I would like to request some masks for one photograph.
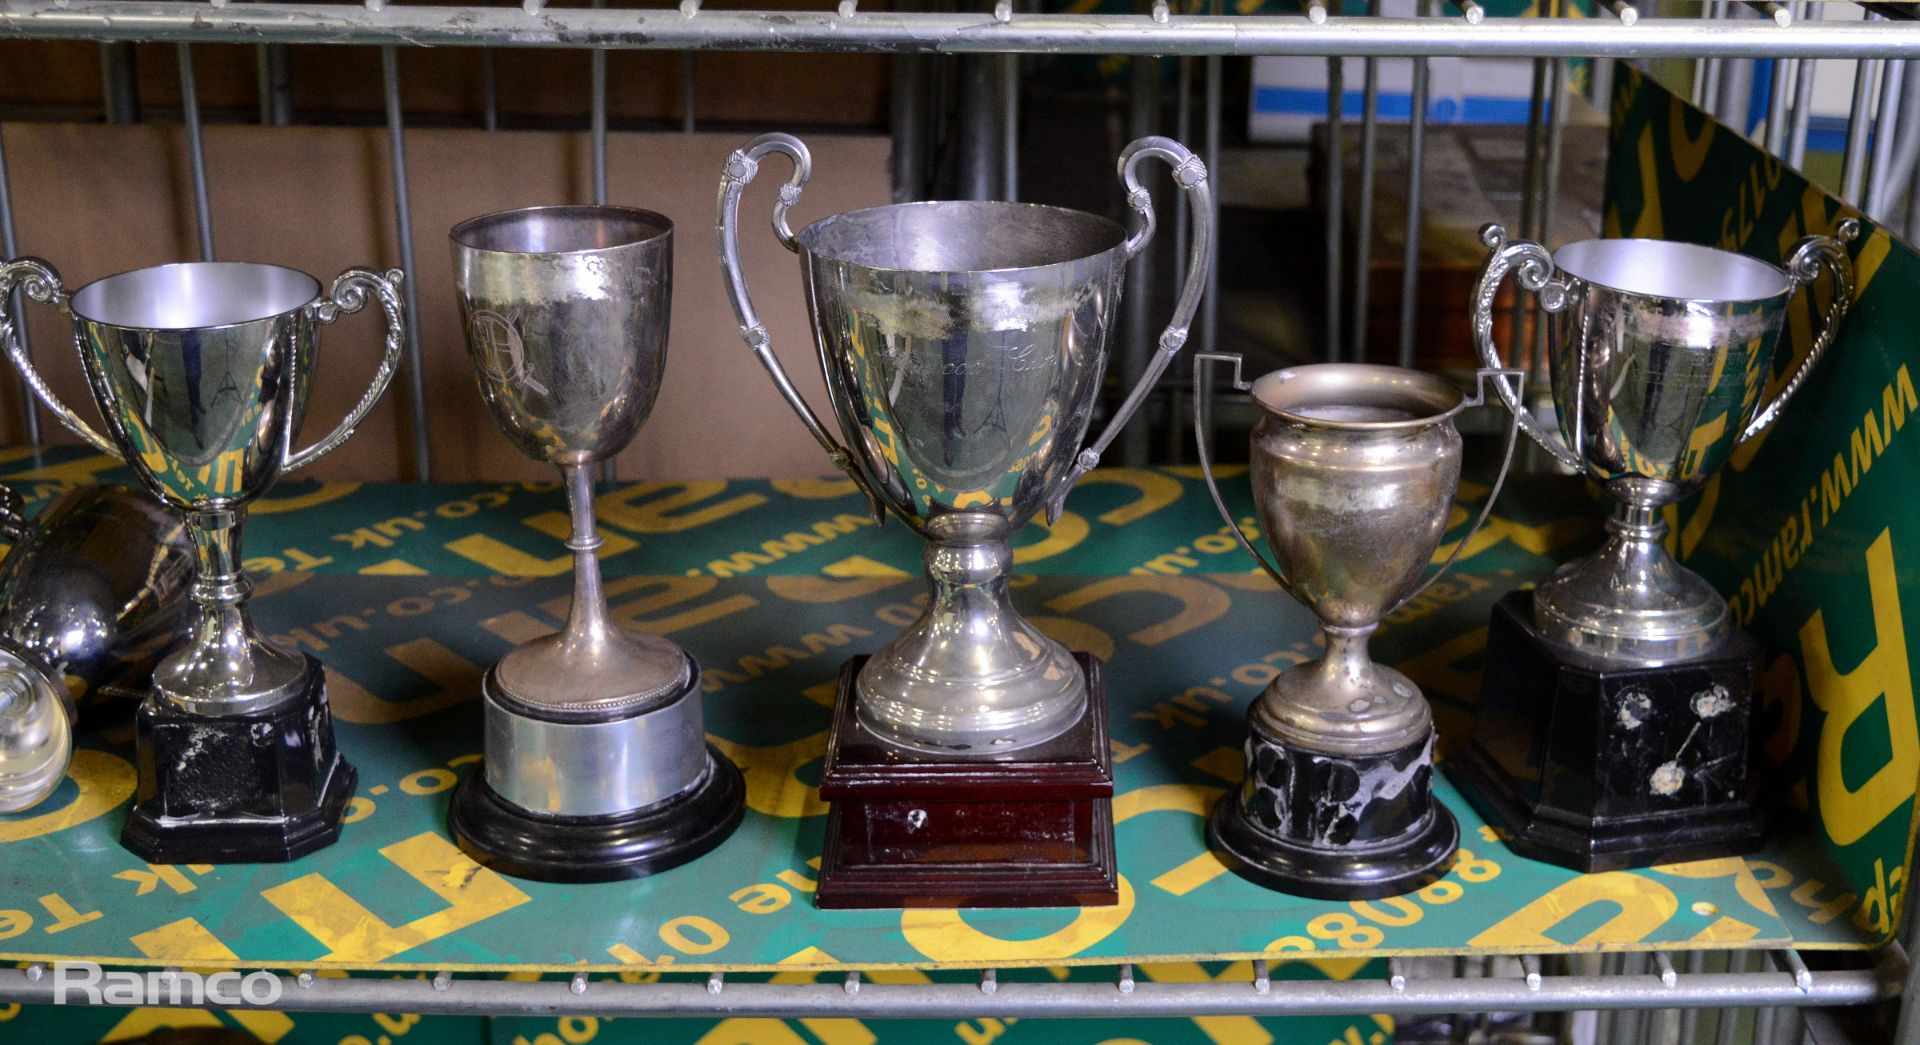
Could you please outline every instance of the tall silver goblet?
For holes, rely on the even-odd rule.
[[[1249,709],[1243,787],[1219,801],[1210,822],[1209,839],[1237,872],[1259,884],[1296,894],[1331,899],[1369,899],[1418,889],[1446,872],[1457,854],[1458,825],[1431,794],[1433,730],[1431,709],[1412,680],[1368,656],[1368,640],[1384,618],[1448,572],[1489,516],[1510,465],[1517,429],[1509,425],[1502,468],[1476,521],[1437,570],[1422,578],[1444,535],[1460,475],[1462,443],[1453,421],[1465,409],[1483,404],[1488,380],[1519,382],[1521,371],[1480,370],[1480,393],[1470,399],[1448,380],[1414,370],[1364,364],[1324,364],[1290,367],[1244,383],[1238,355],[1202,354],[1194,362],[1195,403],[1206,403],[1212,363],[1231,364],[1235,389],[1249,390],[1262,415],[1251,436],[1249,477],[1259,521],[1277,566],[1258,553],[1228,509],[1213,476],[1208,416],[1196,410],[1195,431],[1203,477],[1228,530],[1278,585],[1319,616],[1326,646],[1320,659],[1292,667],[1272,680]]]
[[[108,721],[111,709],[120,705],[122,721],[133,702],[115,698],[146,689],[157,658],[182,635],[194,555],[181,521],[150,498],[120,485],[82,486],[64,494],[31,522],[22,515],[18,495],[0,489],[0,530],[13,545],[0,565],[0,812],[17,812],[37,805],[57,787],[70,761],[74,735],[88,717]]]
[[[860,721],[895,744],[932,752],[1008,752],[1047,742],[1083,718],[1088,698],[1085,676],[1068,651],[1022,618],[1008,598],[1012,535],[1044,506],[1054,519],[1075,482],[1090,470],[1146,398],[1183,343],[1206,282],[1213,209],[1204,165],[1178,142],[1145,137],[1124,149],[1118,167],[1141,226],[1131,234],[1106,217],[1057,207],[997,202],[948,201],[885,206],[832,215],[793,234],[785,218],[811,173],[811,157],[798,138],[766,133],[729,156],[720,189],[720,255],[744,337],[804,425],[870,499],[877,519],[883,506],[925,538],[931,601],[919,619],[867,661],[856,682]],[[1155,228],[1150,196],[1137,182],[1138,166],[1149,158],[1166,161],[1190,199],[1195,222],[1186,281],[1147,370],[1097,439],[1082,447],[1101,387],[1127,263],[1147,245]],[[782,188],[773,226],[781,243],[800,256],[821,366],[844,444],[831,436],[788,379],[751,304],[737,254],[737,201],[764,157],[777,152],[793,160],[795,173]]]
[[[1512,273],[1548,312],[1547,346],[1558,439],[1503,390],[1528,434],[1566,466],[1596,481],[1615,503],[1600,550],[1561,569],[1530,592],[1512,592],[1495,605],[1473,741],[1451,760],[1449,770],[1518,852],[1592,872],[1724,856],[1756,848],[1765,824],[1752,767],[1749,723],[1761,650],[1753,638],[1733,628],[1726,599],[1667,551],[1661,508],[1697,493],[1738,447],[1768,429],[1817,365],[1842,327],[1854,290],[1845,242],[1858,233],[1850,219],[1831,236],[1808,236],[1792,252],[1785,267],[1705,246],[1646,239],[1600,239],[1571,243],[1550,254],[1537,243],[1509,242],[1497,224],[1482,229],[1490,253],[1473,300],[1473,328],[1483,362],[1496,366],[1492,305],[1503,278]],[[1770,400],[1765,396],[1789,303],[1826,270],[1832,298],[1808,352]]]
[[[18,285],[33,299],[56,304],[72,317],[77,348],[109,436],[101,436],[56,398],[11,336],[12,316],[5,316],[6,350],[35,393],[60,421],[98,450],[127,462],[145,488],[183,516],[198,559],[191,594],[197,612],[188,637],[154,670],[153,691],[137,717],[141,775],[139,797],[122,842],[150,863],[285,861],[333,842],[356,774],[336,750],[319,661],[260,636],[246,608],[251,585],[240,566],[239,537],[246,504],[270,489],[281,473],[305,466],[344,442],[383,393],[398,360],[405,324],[397,286],[402,274],[349,268],[327,290],[308,274],[275,265],[217,262],[162,265],[103,278],[68,294],[47,262],[25,257],[0,267],[0,299]],[[368,391],[328,436],[303,450],[294,448],[316,362],[317,327],[363,307],[370,298],[379,301],[386,318],[385,352]]]
[[[559,467],[568,490],[575,569],[571,608],[564,629],[514,648],[489,671],[484,679],[486,759],[455,794],[451,823],[457,841],[480,862],[518,876],[553,881],[596,881],[635,877],[677,866],[719,845],[743,819],[744,782],[737,768],[705,741],[698,664],[670,640],[618,627],[609,619],[597,552],[602,542],[594,521],[592,469],[628,446],[651,412],[665,368],[672,282],[672,223],[651,211],[609,206],[553,206],[501,212],[464,221],[450,232],[456,280],[474,373],[496,423],[521,452]]]

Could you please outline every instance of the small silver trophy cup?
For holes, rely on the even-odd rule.
[[[1462,443],[1453,419],[1466,408],[1482,405],[1488,380],[1519,382],[1521,371],[1480,370],[1478,394],[1470,399],[1449,381],[1416,370],[1364,364],[1319,364],[1287,368],[1244,383],[1238,355],[1201,354],[1194,364],[1195,403],[1205,403],[1213,363],[1231,364],[1234,389],[1249,390],[1262,415],[1251,435],[1249,476],[1259,522],[1278,565],[1269,564],[1243,534],[1214,481],[1208,419],[1196,411],[1195,432],[1202,470],[1215,506],[1240,544],[1280,586],[1319,616],[1326,645],[1322,658],[1292,667],[1274,679],[1249,708],[1243,786],[1217,803],[1210,822],[1209,840],[1237,872],[1256,883],[1298,895],[1330,899],[1370,899],[1416,890],[1446,873],[1456,857],[1459,833],[1452,815],[1431,797],[1433,716],[1417,686],[1399,672],[1371,661],[1367,640],[1385,618],[1448,571],[1488,517],[1511,462],[1517,428],[1509,424],[1502,468],[1477,519],[1439,568],[1421,579],[1445,534],[1460,476]]]
[[[1848,219],[1833,235],[1803,238],[1783,268],[1727,251],[1655,239],[1597,239],[1568,244],[1551,255],[1537,243],[1509,242],[1497,224],[1482,229],[1490,254],[1473,300],[1473,327],[1483,362],[1498,366],[1491,309],[1501,282],[1511,272],[1548,313],[1548,358],[1559,439],[1502,389],[1526,433],[1566,466],[1598,482],[1615,504],[1600,551],[1563,567],[1531,592],[1510,594],[1495,610],[1475,739],[1452,766],[1487,815],[1512,831],[1514,847],[1540,858],[1594,871],[1747,852],[1761,839],[1748,757],[1747,724],[1758,646],[1732,627],[1727,602],[1705,580],[1676,561],[1664,545],[1663,507],[1697,493],[1734,450],[1772,425],[1841,329],[1852,298],[1852,269],[1843,243],[1857,236],[1858,224]],[[1772,398],[1763,400],[1789,303],[1825,270],[1831,280],[1831,300],[1810,350]]]
[[[114,721],[113,708],[122,708],[120,722],[135,702],[117,698],[145,690],[157,658],[182,635],[194,554],[181,521],[150,498],[122,486],[82,486],[64,494],[31,523],[22,516],[18,495],[0,488],[0,532],[13,545],[0,565],[0,813],[18,812],[39,804],[58,786],[71,759],[74,733],[90,718],[102,725]]]
[[[653,407],[665,367],[672,281],[672,223],[655,212],[611,206],[553,206],[501,212],[464,221],[450,231],[455,275],[474,373],[496,423],[522,453],[559,467],[571,507],[575,586],[565,628],[516,647],[484,676],[485,761],[455,793],[451,816],[453,836],[475,860],[506,873],[539,880],[577,882],[634,878],[680,865],[721,844],[743,818],[744,782],[739,770],[705,741],[698,665],[688,653],[667,639],[625,629],[611,621],[602,585],[593,499],[593,469],[631,443]]]
[[[1011,538],[1043,506],[1057,520],[1066,496],[1135,413],[1182,345],[1205,285],[1213,218],[1206,169],[1185,147],[1165,138],[1142,138],[1122,151],[1118,170],[1142,224],[1132,233],[1108,218],[1063,208],[1000,202],[947,201],[883,206],[829,216],[794,234],[786,221],[812,169],[805,145],[789,135],[767,133],[727,158],[719,194],[720,256],[744,337],[806,428],[869,499],[877,521],[886,509],[924,538],[930,599],[922,615],[882,649],[843,670],[819,793],[833,805],[816,901],[821,907],[1112,904],[1118,894],[1112,853],[1111,768],[1097,660],[1071,652],[1023,619],[1010,601]],[[1189,202],[1194,232],[1185,283],[1145,374],[1097,438],[1082,446],[1099,395],[1127,263],[1147,245],[1155,226],[1150,195],[1137,182],[1138,167],[1150,158],[1167,162]],[[742,192],[769,153],[785,154],[795,165],[773,215],[778,241],[800,256],[820,364],[843,442],[834,439],[789,381],[750,302],[737,251],[738,205]],[[974,808],[989,791],[1006,804],[990,812]]]
[[[95,448],[127,463],[147,490],[184,518],[198,561],[190,595],[197,611],[186,640],[159,663],[136,721],[140,771],[139,797],[122,836],[123,844],[150,863],[284,862],[332,843],[355,784],[355,770],[337,752],[320,663],[260,636],[246,607],[251,586],[240,566],[239,538],[246,505],[270,489],[281,473],[305,466],[344,442],[383,393],[398,360],[405,324],[397,288],[401,273],[349,268],[327,289],[302,271],[266,264],[207,262],[164,265],[106,277],[69,294],[49,264],[26,257],[0,267],[0,299],[18,285],[36,300],[55,304],[72,317],[77,348],[110,438],[96,432],[54,396],[11,336],[12,317],[5,316],[6,349],[36,395],[59,420]],[[363,308],[370,298],[379,301],[386,318],[385,353],[368,390],[342,422],[312,447],[294,449],[317,354],[317,327]]]

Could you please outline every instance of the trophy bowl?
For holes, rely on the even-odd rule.
[[[1238,355],[1201,354],[1194,359],[1195,403],[1207,403],[1212,364],[1232,365],[1234,389],[1249,391],[1262,416],[1251,433],[1249,477],[1258,518],[1275,563],[1258,554],[1230,512],[1214,478],[1207,413],[1196,410],[1195,431],[1203,478],[1228,530],[1271,578],[1319,617],[1326,647],[1321,658],[1289,668],[1273,679],[1249,708],[1243,786],[1217,803],[1210,822],[1209,839],[1240,875],[1269,888],[1325,899],[1370,899],[1418,889],[1444,874],[1455,859],[1459,835],[1455,820],[1431,795],[1433,727],[1430,707],[1411,679],[1369,657],[1367,643],[1384,618],[1448,571],[1491,513],[1509,468],[1517,429],[1509,425],[1502,469],[1476,521],[1437,570],[1422,579],[1444,537],[1460,477],[1462,442],[1454,421],[1463,410],[1485,403],[1484,384],[1493,378],[1519,382],[1520,371],[1480,370],[1481,393],[1470,398],[1444,378],[1404,368],[1340,363],[1290,367],[1244,383]]]
[[[987,201],[943,201],[882,206],[833,215],[792,234],[785,219],[812,166],[804,145],[786,134],[759,136],[729,158],[721,186],[721,255],[744,336],[804,424],[870,499],[877,519],[884,507],[924,538],[931,599],[921,618],[868,660],[857,678],[857,714],[867,728],[905,748],[929,752],[1007,753],[1055,739],[1084,716],[1088,698],[1085,676],[1068,650],[1033,627],[1012,607],[1007,590],[1012,535],[1044,506],[1056,518],[1066,495],[1125,425],[1181,346],[1204,284],[1211,229],[1211,199],[1204,168],[1184,147],[1165,139],[1145,138],[1123,151],[1119,168],[1143,225],[1132,234],[1109,218],[1059,207]],[[1137,164],[1150,157],[1164,159],[1192,199],[1195,231],[1187,280],[1148,371],[1097,440],[1082,448],[1102,382],[1128,261],[1144,248],[1154,229],[1150,197],[1135,181]],[[778,152],[794,161],[794,176],[782,189],[774,224],[781,243],[799,255],[820,362],[844,449],[796,392],[771,351],[739,270],[736,227],[739,196],[766,154]]]
[[[186,638],[160,662],[136,721],[141,776],[138,799],[122,842],[149,863],[289,861],[334,841],[356,776],[335,745],[319,661],[260,636],[246,607],[251,586],[240,565],[239,537],[246,506],[285,473],[307,465],[345,441],[383,393],[397,364],[405,327],[396,271],[346,270],[328,289],[304,272],[276,265],[222,262],[168,264],[105,277],[68,294],[51,265],[26,257],[0,266],[0,297],[19,285],[34,299],[56,305],[69,315],[89,386],[109,435],[101,436],[55,397],[12,336],[12,317],[0,310],[0,339],[30,388],[63,424],[100,451],[127,463],[145,489],[183,517],[197,560],[190,594],[195,610]],[[297,451],[292,442],[303,418],[318,348],[317,328],[371,301],[378,300],[387,322],[383,358],[369,387],[345,418],[321,441]]]
[[[602,205],[536,207],[485,215],[458,224],[450,234],[457,287],[477,386],[499,427],[524,455],[556,464],[564,477],[571,513],[575,585],[565,627],[522,644],[503,656],[484,677],[485,760],[455,792],[450,821],[455,840],[481,864],[521,877],[565,883],[635,878],[680,865],[720,845],[743,819],[744,783],[738,769],[705,740],[699,666],[688,653],[667,639],[619,627],[608,615],[597,550],[602,544],[594,519],[592,466],[621,452],[640,431],[653,406],[665,368],[672,284],[672,222],[652,211]]]
[[[71,758],[73,735],[94,718],[96,725],[123,724],[133,702],[116,698],[146,689],[157,657],[181,636],[194,553],[179,519],[151,499],[121,485],[81,486],[62,495],[31,523],[19,515],[17,496],[5,490],[8,506],[0,515],[0,528],[13,545],[0,565],[0,812],[17,812],[39,804],[59,785]]]

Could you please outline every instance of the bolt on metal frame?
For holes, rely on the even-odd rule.
[[[998,54],[994,115],[999,118],[997,172],[1005,196],[1017,196],[1019,54],[1032,53],[1167,55],[1203,59],[1203,157],[1219,173],[1225,56],[1311,55],[1330,59],[1330,210],[1344,210],[1342,56],[1365,59],[1352,297],[1343,303],[1341,221],[1328,222],[1327,356],[1365,357],[1381,58],[1415,58],[1415,96],[1409,123],[1408,218],[1396,356],[1411,362],[1428,56],[1502,55],[1536,60],[1522,226],[1529,236],[1550,237],[1567,97],[1564,58],[1594,58],[1604,76],[1611,61],[1675,56],[1700,60],[1695,101],[1741,124],[1737,84],[1752,82],[1745,59],[1772,60],[1764,146],[1797,167],[1804,161],[1816,58],[1857,61],[1841,194],[1883,221],[1911,184],[1920,146],[1920,76],[1906,76],[1905,62],[1920,57],[1920,23],[1895,5],[1876,5],[1872,22],[1831,21],[1820,3],[1713,2],[1702,19],[1645,16],[1654,5],[1602,0],[1614,19],[1489,19],[1475,0],[1451,0],[1452,15],[1425,0],[1416,18],[1381,18],[1376,0],[1362,17],[1332,15],[1325,0],[1309,0],[1301,16],[1226,16],[1217,0],[1202,15],[1173,15],[1164,0],[1137,15],[1035,14],[998,0],[991,22],[969,12],[862,12],[849,0],[830,12],[702,11],[699,0],[682,0],[677,10],[556,9],[528,0],[519,9],[400,4],[231,3],[178,0],[11,0],[0,12],[0,36],[101,41],[105,109],[111,123],[138,119],[131,41],[163,40],[177,43],[200,255],[214,257],[213,219],[190,45],[203,41],[258,44],[263,124],[290,120],[285,45],[298,42],[381,46],[401,268],[414,269],[398,45],[482,46],[483,126],[499,127],[493,56],[499,47],[587,47],[592,55],[590,118],[594,200],[606,200],[606,62],[610,49],[683,50],[683,130],[694,131],[694,61],[697,50],[883,52],[896,54],[896,191],[919,192],[924,178],[919,54]],[[1751,1041],[1800,1040],[1800,1008],[1867,1004],[1902,997],[1899,1045],[1920,1045],[1920,1018],[1905,1001],[1920,990],[1920,967],[1908,966],[1919,920],[1868,969],[1811,972],[1796,952],[1724,952],[1725,972],[1708,972],[1708,955],[1689,951],[1678,969],[1664,951],[1559,961],[1596,972],[1543,973],[1540,956],[1519,955],[1520,977],[1497,976],[1497,961],[1458,959],[1453,977],[1410,977],[1403,959],[1389,959],[1383,981],[1273,980],[1267,961],[1255,961],[1250,983],[1158,983],[1136,980],[1132,965],[1118,965],[1114,984],[1001,982],[990,968],[976,984],[868,985],[853,971],[842,984],[730,983],[717,971],[703,983],[531,982],[460,980],[445,970],[428,982],[286,976],[285,1007],[305,1011],[915,1017],[1390,1013],[1396,1015],[1584,1010],[1600,1042],[1674,1029],[1691,1042],[1704,1009],[1717,1008],[1716,1041],[1736,1041],[1742,1009],[1755,1009]],[[419,335],[410,325],[407,356],[415,475],[430,475]],[[0,1002],[50,1003],[45,966],[0,971]],[[1218,265],[1213,266],[1198,327],[1208,351],[1218,338]],[[0,250],[16,253],[3,141],[0,145]],[[43,430],[26,396],[26,436],[37,445]],[[1188,127],[1190,86],[1183,75],[1178,118]],[[1158,124],[1158,102],[1135,118],[1149,132]],[[407,283],[408,308],[417,310],[415,282]]]

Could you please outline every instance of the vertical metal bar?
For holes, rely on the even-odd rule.
[[[260,123],[270,126],[286,126],[292,122],[291,75],[290,53],[286,44],[262,44],[257,48],[259,88]]]
[[[1809,58],[1796,61],[1795,93],[1786,154],[1788,165],[1796,169],[1803,167],[1812,107],[1812,94],[1816,72],[1815,60]],[[1803,0],[1796,5],[1795,21],[1823,17],[1820,6]]]
[[[20,256],[7,172],[4,135],[0,132],[0,252],[4,252],[4,261]],[[35,396],[27,386],[24,377],[16,369],[15,376],[22,407],[23,432],[29,444],[38,448],[42,438]],[[11,295],[10,314],[14,319],[14,335],[23,356],[31,360],[31,350],[21,290],[16,286]]]
[[[1765,150],[1776,157],[1783,157],[1787,139],[1788,77],[1790,66],[1788,60],[1776,58],[1769,90],[1764,145]]]
[[[996,125],[1000,113],[995,103],[999,85],[992,55],[964,55],[959,57],[963,79],[960,135],[961,199],[990,200],[997,198],[1000,167],[996,154],[1000,139]],[[1151,62],[1157,71],[1158,58],[1135,58],[1134,91],[1139,92],[1143,66]],[[1157,90],[1154,95],[1154,107],[1157,112]]]
[[[1846,202],[1857,207],[1862,204],[1867,167],[1867,149],[1871,120],[1870,115],[1873,81],[1881,63],[1877,60],[1860,60],[1855,64],[1855,80],[1848,120],[1848,125],[1841,179],[1842,186],[1841,197]]]
[[[1548,102],[1546,136],[1546,155],[1542,166],[1540,198],[1536,208],[1538,221],[1537,240],[1551,248],[1562,159],[1565,122],[1568,99],[1565,83],[1564,59],[1554,58],[1548,62]],[[1535,360],[1544,359],[1546,335],[1546,311],[1534,295],[1533,349],[1530,358]]]
[[[199,251],[201,261],[213,261],[215,254],[203,138],[191,46],[181,42],[177,47],[183,113],[188,143]]]
[[[1523,156],[1519,234],[1522,239],[1537,240],[1537,206],[1540,193],[1539,184],[1542,163],[1541,148],[1547,109],[1547,59],[1533,59],[1533,74]],[[1516,294],[1509,315],[1509,343],[1515,353],[1529,350],[1522,342],[1529,310]],[[1536,385],[1545,379],[1539,375],[1540,368],[1534,368],[1525,363],[1515,364],[1529,367],[1529,380]]]
[[[137,122],[140,115],[137,82],[135,73],[136,53],[132,42],[115,42],[100,44],[103,85],[103,105],[106,121],[113,124],[125,124]]]
[[[1214,213],[1214,228],[1219,228],[1220,199],[1224,188],[1220,164],[1221,112],[1223,101],[1223,59],[1216,54],[1205,59],[1205,98],[1204,139],[1205,161],[1214,185],[1212,196]],[[1220,235],[1215,235],[1211,242],[1206,291],[1201,304],[1201,344],[1204,351],[1212,352],[1217,344],[1218,322]],[[1209,0],[1209,14],[1217,15],[1222,11],[1224,0]]]
[[[1687,1007],[1680,1012],[1678,1040],[1685,1045],[1694,1045],[1697,1031],[1700,1009],[1693,1007]],[[1705,952],[1696,950],[1688,952],[1683,959],[1682,971],[1684,976],[1691,977],[1701,974],[1704,970]]]
[[[1706,111],[1715,112],[1719,101],[1719,88],[1722,71],[1722,61],[1718,59],[1702,59],[1703,73],[1696,80],[1697,97],[1695,104]],[[1726,0],[1710,0],[1703,8],[1702,16],[1709,20],[1720,20],[1726,17]]]
[[[1402,277],[1398,361],[1401,367],[1412,367],[1415,326],[1417,318],[1425,128],[1429,88],[1428,59],[1416,56],[1413,61],[1412,95],[1409,127],[1407,184],[1405,194],[1407,213]],[[1432,0],[1426,0],[1420,5],[1424,14],[1432,15]]]
[[[482,48],[480,54],[481,68],[482,120],[483,130],[492,131],[498,130],[499,122],[496,50],[492,48]]]
[[[914,55],[897,55],[892,59],[890,109],[893,201],[897,203],[917,201],[924,195],[925,135],[927,126],[924,87],[925,57]]]
[[[696,133],[696,107],[697,87],[695,55],[691,50],[683,53],[682,64],[682,132],[688,134]]]
[[[1001,75],[1000,94],[1002,129],[1001,159],[1002,165],[1002,198],[1011,201],[1018,201],[1020,126],[1020,78],[1021,56],[1016,53],[1000,56]]]
[[[418,316],[417,273],[415,269],[397,49],[393,46],[383,46],[381,50],[396,216],[397,238],[405,279],[402,290],[408,321],[406,325],[406,357],[415,480],[426,481],[431,477],[426,408]]]
[[[1865,194],[1867,216],[1877,221],[1885,221],[1900,186],[1895,185],[1892,171],[1899,144],[1899,126],[1901,122],[1907,63],[1903,61],[1887,61],[1883,67],[1879,106],[1872,143],[1872,158]]]
[[[1354,274],[1347,359],[1357,362],[1366,362],[1368,342],[1374,183],[1377,147],[1379,82],[1379,58],[1367,57],[1364,62],[1359,184],[1357,188]],[[1380,8],[1380,0],[1369,0],[1367,15],[1378,16]]]
[[[1326,199],[1323,211],[1325,224],[1325,265],[1326,293],[1324,327],[1326,361],[1334,362],[1340,360],[1342,343],[1341,328],[1342,317],[1341,286],[1343,275],[1342,225],[1344,217],[1344,58],[1334,57],[1328,59]]]
[[[1122,387],[1132,388],[1144,373],[1155,334],[1150,330],[1150,310],[1157,252],[1151,244],[1143,257],[1130,267],[1124,301],[1127,310],[1118,377]],[[1133,57],[1129,122],[1131,140],[1158,132],[1160,125],[1160,58],[1153,56]],[[1122,464],[1135,468],[1145,463],[1148,451],[1151,423],[1130,424],[1120,438]],[[963,137],[963,176],[979,177],[973,170],[983,165],[971,158]],[[977,94],[972,111],[992,113]],[[985,61],[984,57],[972,60],[976,67]],[[1162,195],[1148,188],[1154,198]]]
[[[1188,145],[1192,130],[1192,80],[1193,58],[1183,57],[1178,60],[1178,78],[1174,108],[1174,139]],[[1175,207],[1174,224],[1174,257],[1179,260],[1186,257],[1190,227],[1189,217],[1186,206]]]

